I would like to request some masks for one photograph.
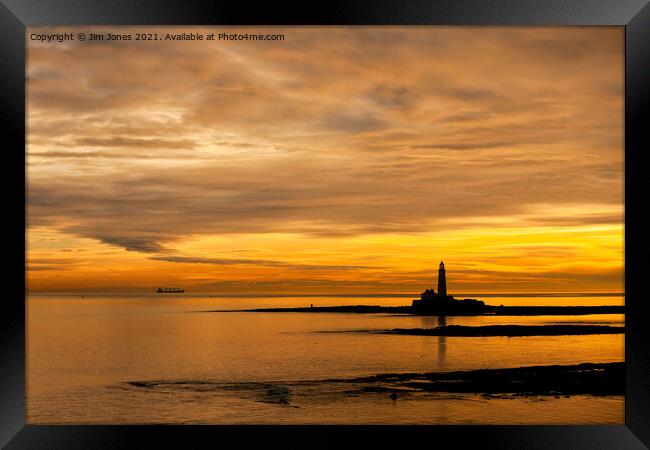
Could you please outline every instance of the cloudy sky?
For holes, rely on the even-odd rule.
[[[285,41],[141,42],[28,42],[27,279],[31,291],[150,291],[161,285],[215,293],[416,293],[434,285],[438,261],[447,263],[449,292],[622,292],[624,264],[623,27],[530,28],[454,27],[175,28],[36,28],[28,32],[227,32],[284,33]]]

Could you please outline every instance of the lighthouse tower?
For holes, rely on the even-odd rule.
[[[441,261],[439,266],[438,277],[438,295],[443,297],[447,297],[446,280],[444,262]]]

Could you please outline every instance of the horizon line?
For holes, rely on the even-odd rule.
[[[356,298],[384,298],[401,297],[408,298],[420,295],[418,294],[406,293],[352,293],[348,294],[322,293],[231,293],[190,292],[185,291],[184,294],[199,296],[226,298],[230,297],[239,298],[250,298],[254,297],[273,298],[281,298],[304,297],[343,298],[347,297]],[[504,293],[468,293],[451,294],[455,296],[505,297],[578,297],[595,296],[599,297],[610,296],[625,296],[625,292],[537,292],[515,293],[510,292]],[[24,295],[43,294],[72,295],[147,295],[158,296],[158,293],[150,291],[118,291],[114,292],[104,291],[34,291],[30,292],[26,291]]]

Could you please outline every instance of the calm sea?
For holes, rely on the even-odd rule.
[[[441,337],[318,332],[376,329],[438,327],[439,318],[383,314],[210,312],[220,310],[274,307],[344,305],[409,305],[409,298],[221,298],[183,294],[141,295],[58,295],[31,294],[27,301],[27,421],[34,424],[95,423],[312,424],[620,424],[624,422],[624,398],[620,396],[596,397],[592,396],[503,398],[487,398],[472,394],[423,394],[402,396],[395,402],[385,393],[348,394],[344,384],[322,383],[326,379],[359,377],[382,373],[429,372],[592,362],[624,361],[624,335],[517,337]],[[624,315],[586,315],[582,316],[480,317],[446,317],[446,325],[531,324],[624,324]],[[494,305],[623,305],[623,296],[601,297],[478,297]]]

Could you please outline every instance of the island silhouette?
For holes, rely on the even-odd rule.
[[[428,289],[422,292],[420,300],[413,300],[412,304],[412,308],[415,313],[425,315],[463,315],[472,314],[470,315],[483,314],[485,311],[485,303],[479,300],[471,299],[456,300],[453,296],[447,294],[446,279],[446,269],[442,260],[439,265],[438,274],[438,294],[432,289]]]
[[[347,305],[318,307],[311,304],[307,307],[285,307],[238,310],[213,310],[208,312],[280,312],[339,313],[382,313],[409,314],[425,316],[458,316],[467,315],[471,316],[480,315],[526,316],[539,315],[577,315],[600,314],[623,314],[625,310],[624,306],[614,306],[610,305],[596,306],[499,306],[489,305],[479,299],[456,299],[447,293],[446,278],[446,269],[443,261],[441,261],[438,270],[438,293],[433,288],[427,289],[420,294],[420,299],[413,300],[411,306]]]

